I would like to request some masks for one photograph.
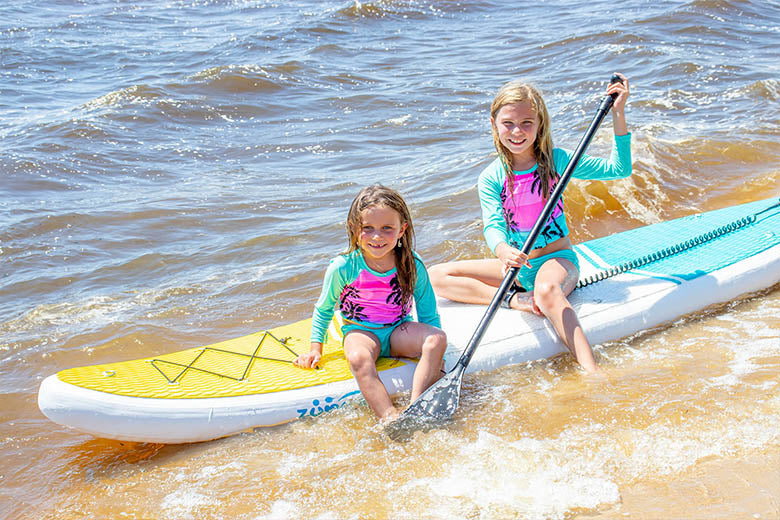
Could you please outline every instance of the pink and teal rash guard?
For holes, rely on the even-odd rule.
[[[484,234],[487,244],[494,253],[497,246],[503,241],[519,249],[524,243],[541,212],[546,201],[541,192],[541,184],[536,165],[526,171],[514,171],[514,179],[511,189],[501,159],[498,158],[483,170],[479,177],[478,188],[483,220]],[[630,133],[620,136],[615,136],[611,155],[608,160],[587,155],[582,156],[572,176],[581,179],[618,179],[630,176],[632,171],[630,143]],[[535,241],[532,249],[541,248],[556,240],[569,234],[563,209],[563,197],[561,197],[551,216]],[[572,156],[572,152],[558,148],[553,149],[553,159],[556,170],[559,174],[564,171]]]
[[[313,311],[311,342],[324,342],[329,324],[337,306],[344,318],[369,328],[378,328],[396,325],[407,319],[411,311],[411,301],[402,306],[401,297],[401,290],[397,280],[397,272],[395,268],[385,273],[376,272],[366,265],[362,252],[358,250],[344,255],[340,255],[332,260],[325,273],[322,291]],[[431,286],[426,268],[415,252],[417,275],[413,296],[418,321],[435,326],[440,328],[440,319],[437,308],[435,295]]]

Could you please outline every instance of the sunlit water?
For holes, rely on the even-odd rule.
[[[477,173],[493,159],[487,110],[494,91],[511,77],[526,77],[544,90],[557,145],[574,149],[613,70],[622,71],[632,80],[627,122],[633,134],[634,175],[609,183],[572,181],[565,194],[572,236],[576,242],[696,212],[780,195],[777,48],[780,7],[776,2],[723,1],[588,3],[558,2],[510,8],[497,1],[262,2],[237,1],[103,2],[15,2],[0,9],[0,518],[475,518],[780,518],[780,286],[596,348],[606,378],[588,378],[566,356],[467,376],[455,421],[404,443],[390,442],[361,400],[328,415],[206,443],[178,447],[99,440],[50,423],[37,409],[37,389],[43,377],[67,367],[142,357],[227,339],[310,316],[327,260],[345,248],[344,220],[348,203],[360,187],[378,180],[402,191],[413,209],[418,250],[427,263],[486,256],[475,188]],[[589,150],[596,155],[609,152],[609,117]]]

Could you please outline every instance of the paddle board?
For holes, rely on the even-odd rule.
[[[310,319],[219,343],[143,359],[66,369],[47,377],[40,386],[38,401],[40,410],[53,421],[99,437],[142,442],[177,443],[205,441],[256,428],[319,415],[339,407],[360,394],[342,351],[338,315],[330,327],[320,370],[302,370],[290,364],[297,355],[309,350]],[[780,282],[780,199],[773,198],[694,215],[618,233],[574,246],[581,266],[580,287],[569,297],[592,344],[618,339],[716,303],[768,287]],[[550,357],[566,350],[547,320],[525,313],[500,308],[468,365],[468,373]],[[439,299],[442,326],[450,342],[444,359],[448,370],[455,364],[484,313],[485,306],[461,304]],[[416,360],[384,358],[378,361],[379,376],[392,395],[410,389]]]

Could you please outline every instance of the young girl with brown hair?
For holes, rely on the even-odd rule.
[[[349,248],[347,252],[333,259],[326,272],[321,294],[314,308],[310,352],[299,356],[294,363],[303,368],[315,368],[322,355],[322,344],[337,305],[344,320],[342,328],[345,356],[366,402],[381,420],[391,420],[399,414],[376,371],[376,360],[381,356],[420,358],[414,374],[411,395],[412,402],[441,376],[442,361],[447,345],[446,336],[441,329],[435,298],[425,266],[413,249],[414,235],[410,212],[401,195],[389,188],[379,185],[372,185],[360,191],[351,204],[347,221]],[[418,321],[413,321],[411,315],[412,303],[415,303]]]

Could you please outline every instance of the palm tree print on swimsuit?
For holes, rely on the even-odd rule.
[[[508,182],[505,182],[500,194],[500,198],[503,212],[504,219],[510,232],[516,232],[520,230],[519,223],[516,221],[514,211],[508,206],[507,201],[508,198],[514,198],[514,194],[509,191]],[[543,198],[542,193],[542,181],[537,169],[533,171],[533,180],[530,187],[531,193],[539,196],[539,198]],[[551,189],[551,191],[554,187],[554,183]]]
[[[540,234],[545,240],[545,246],[550,243],[564,236],[564,232],[563,231],[554,218],[556,211],[563,213],[563,197],[561,196],[556,203],[556,207],[553,211],[546,225]],[[542,196],[542,190],[541,179],[537,172],[534,172],[534,180],[531,187],[532,192]],[[551,184],[550,189],[550,193],[553,192],[560,177],[556,177]]]
[[[392,277],[389,283],[391,288],[391,291],[386,299],[386,303],[400,306],[400,312],[396,319],[389,323],[384,325],[393,325],[400,321],[408,313],[409,307],[408,302],[403,302],[402,299],[403,295],[397,275]]]
[[[550,218],[541,233],[542,237],[546,240],[545,246],[546,245],[564,236],[563,229],[558,224],[553,215]],[[563,213],[563,200],[562,196],[556,204],[556,209]]]
[[[339,307],[342,314],[346,319],[363,321],[367,321],[368,317],[363,313],[364,307],[355,302],[359,301],[359,290],[354,286],[349,284],[344,287],[340,298]]]
[[[516,232],[520,230],[520,226],[515,219],[514,211],[506,204],[507,199],[511,196],[508,191],[508,187],[506,183],[500,193],[500,197],[504,219],[510,232]],[[565,235],[563,230],[557,223],[552,215],[540,234],[546,241],[544,246]],[[533,172],[534,177],[530,188],[531,192],[542,197],[542,192],[541,179],[537,171]],[[563,213],[563,196],[556,202],[556,208],[553,212],[557,211]],[[557,182],[557,178],[550,189],[553,190]]]
[[[563,231],[557,223],[552,217],[549,222],[540,233],[545,240],[545,246],[563,236]]]
[[[536,194],[542,197],[542,181],[539,175],[537,170],[533,171],[534,179],[531,185],[531,192]],[[551,191],[554,187],[554,184],[551,188]]]
[[[507,207],[506,201],[508,196],[506,183],[500,194],[501,205],[502,205],[503,216],[509,230],[513,232],[519,230],[519,225],[515,220],[513,211]]]

